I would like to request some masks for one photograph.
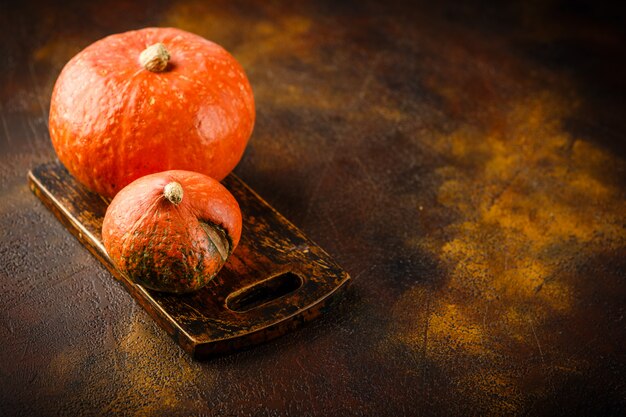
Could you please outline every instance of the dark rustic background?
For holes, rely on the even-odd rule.
[[[0,415],[341,415],[624,415],[626,407],[626,216],[625,179],[626,75],[624,9],[618,5],[576,1],[519,1],[487,6],[478,2],[318,1],[314,2],[144,1],[1,3],[0,14]],[[259,347],[204,362],[193,361],[169,339],[98,262],[60,224],[26,188],[26,170],[54,158],[47,131],[49,99],[53,84],[65,62],[87,45],[108,34],[148,26],[177,26],[225,45],[245,67],[255,92],[259,117],[248,150],[235,172],[339,261],[353,275],[353,285],[342,302],[326,316],[300,330]]]

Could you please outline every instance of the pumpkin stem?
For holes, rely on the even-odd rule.
[[[139,57],[139,61],[144,68],[152,72],[163,72],[167,67],[168,63],[170,59],[170,55],[163,43],[159,42],[147,47],[146,49],[142,51]]]
[[[183,195],[183,189],[181,185],[177,182],[174,181],[169,183],[164,187],[163,194],[172,204],[177,205],[182,201]]]

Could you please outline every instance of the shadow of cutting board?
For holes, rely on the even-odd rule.
[[[192,294],[180,295],[167,294],[147,289],[131,281],[117,269],[108,256],[101,241],[101,226],[109,201],[81,186],[58,161],[36,167],[28,173],[29,187],[67,228],[96,256],[167,333],[187,352],[197,358],[228,352],[275,338],[318,316],[336,299],[336,295],[346,286],[350,279],[347,273],[332,260],[330,256],[275,210],[237,177],[233,173],[222,182],[239,202],[243,216],[243,229],[240,243],[218,275],[207,286]]]

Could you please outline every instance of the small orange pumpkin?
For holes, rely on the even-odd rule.
[[[108,207],[102,227],[103,242],[108,254],[121,271],[126,273],[131,280],[148,288],[166,292],[183,293],[194,291],[204,286],[216,275],[239,242],[242,225],[241,213],[237,202],[230,192],[217,181],[202,174],[187,171],[173,170],[145,176],[133,182],[119,192]]]
[[[175,28],[148,28],[109,36],[87,47],[68,62],[57,79],[52,96],[49,121],[50,136],[57,155],[72,175],[91,190],[110,197],[135,179],[148,174],[174,169],[180,169],[203,173],[219,180],[223,179],[240,160],[252,131],[255,119],[254,99],[248,79],[239,63],[222,47],[199,36]]]

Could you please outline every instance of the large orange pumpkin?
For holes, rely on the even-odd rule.
[[[254,125],[255,109],[251,87],[241,66],[228,52],[218,45],[199,36],[175,28],[149,28],[109,36],[89,46],[70,60],[62,71],[54,88],[51,103],[49,125],[52,142],[60,160],[79,181],[92,190],[106,196],[112,196],[132,181],[147,174],[173,169],[201,172],[221,181],[241,159]]]
[[[217,181],[204,175],[186,171],[174,170],[149,175],[136,180],[120,191],[109,205],[103,222],[102,233],[103,242],[108,254],[120,270],[124,271],[131,280],[152,289],[177,293],[193,292],[205,285],[215,276],[239,242],[242,225],[241,213],[235,198]]]

